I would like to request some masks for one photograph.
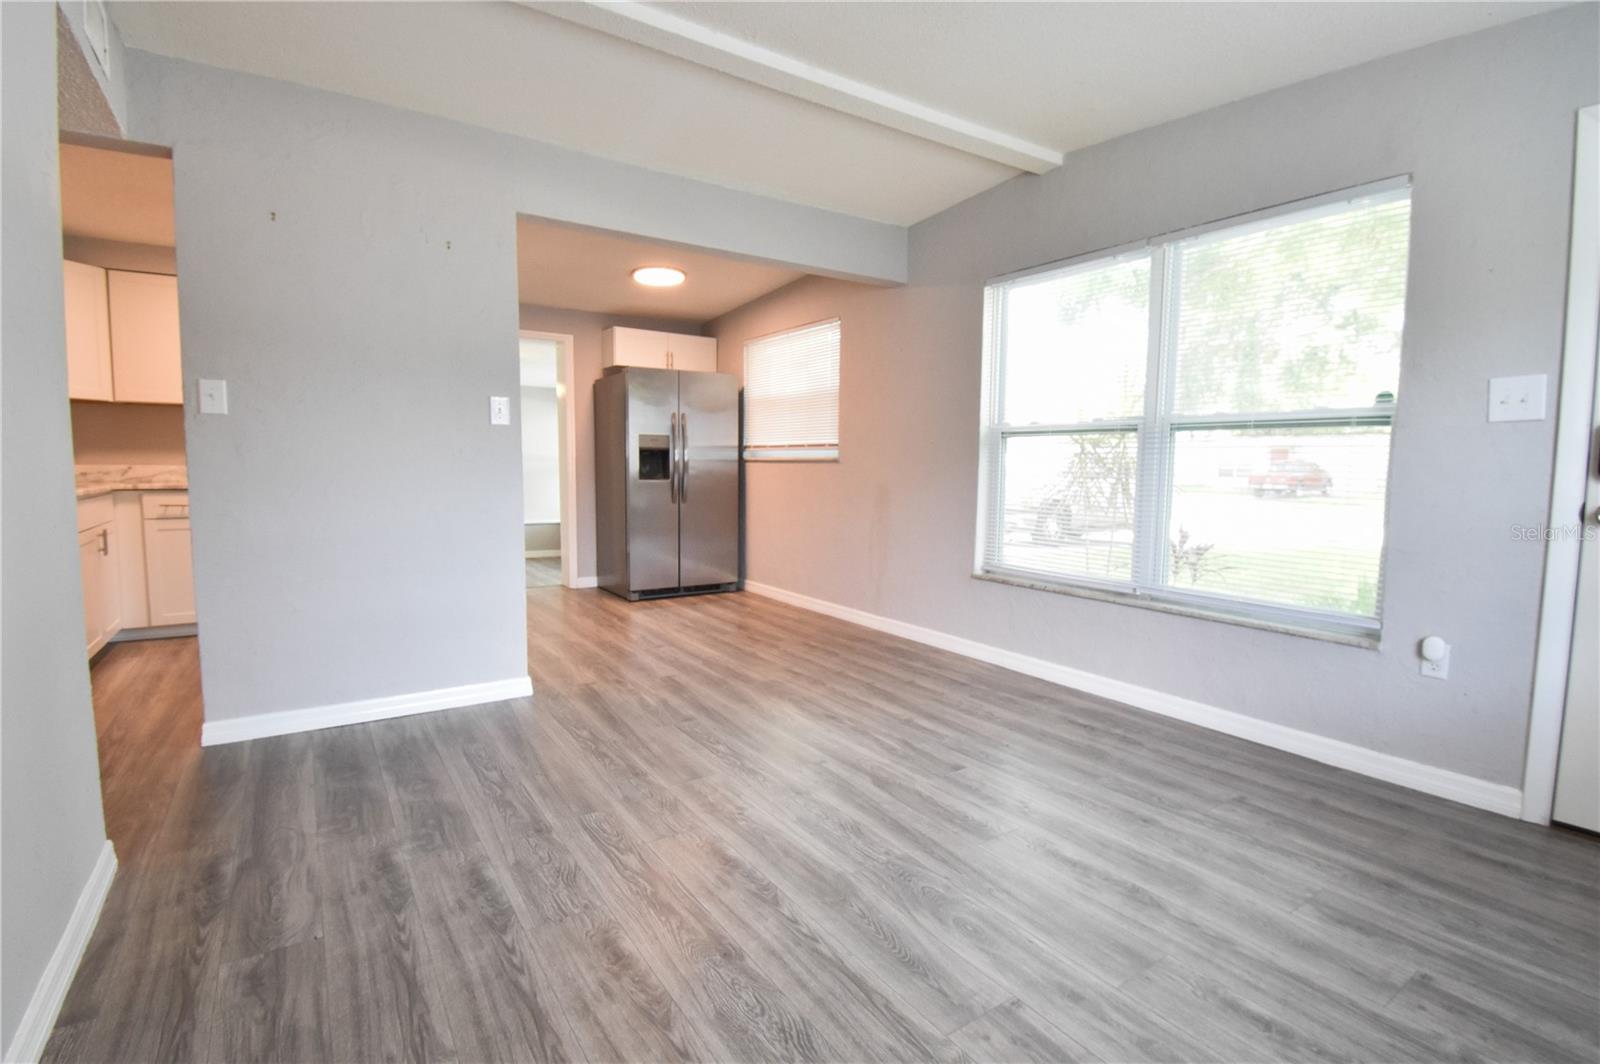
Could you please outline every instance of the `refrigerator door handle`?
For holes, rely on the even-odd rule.
[[[675,506],[678,501],[677,483],[678,471],[678,441],[679,427],[678,423],[679,415],[675,412],[670,415],[669,428],[669,499]]]
[[[687,493],[687,478],[689,466],[689,461],[687,453],[687,416],[686,412],[679,415],[679,444],[681,451],[681,456],[679,462],[679,476],[678,499],[680,503],[686,501]]]

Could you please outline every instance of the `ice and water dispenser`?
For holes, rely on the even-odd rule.
[[[671,473],[670,435],[641,434],[638,438],[639,454],[639,480],[669,480]]]

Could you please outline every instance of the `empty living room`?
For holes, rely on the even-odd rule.
[[[1600,3],[491,0],[0,0],[0,1060],[8,1062],[1106,1062],[1573,1062],[1600,1059]]]

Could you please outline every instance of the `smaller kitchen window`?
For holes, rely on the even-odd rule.
[[[840,321],[832,318],[748,341],[744,348],[744,399],[745,409],[743,455],[748,460],[826,461],[839,459],[839,403]]]

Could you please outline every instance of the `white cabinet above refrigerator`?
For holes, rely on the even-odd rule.
[[[625,327],[611,327],[602,331],[602,367],[622,366],[702,372],[717,372],[717,343],[715,338]]]

